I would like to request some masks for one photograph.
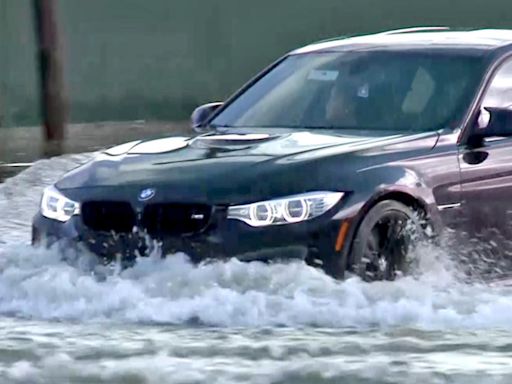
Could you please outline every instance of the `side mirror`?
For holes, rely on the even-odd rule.
[[[512,109],[495,107],[485,107],[482,111],[477,125],[469,138],[468,143],[471,146],[481,146],[486,138],[497,137],[512,137]]]
[[[193,112],[191,116],[191,124],[193,129],[197,132],[204,132],[205,123],[206,123],[208,119],[219,107],[224,104],[221,102],[214,102],[212,103],[205,104],[196,108]]]

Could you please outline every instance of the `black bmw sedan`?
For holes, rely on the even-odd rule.
[[[33,244],[78,244],[96,256],[99,264],[121,263],[126,268],[158,247],[163,256],[182,250],[195,262],[236,257],[244,261],[300,258],[340,279],[348,270],[367,280],[392,279],[407,271],[411,233],[440,232],[449,227],[475,235],[490,227],[510,236],[512,205],[512,47],[512,31],[500,30],[451,31],[445,28],[416,28],[320,42],[292,51],[261,72],[224,103],[211,103],[195,109],[191,121],[198,135],[131,142],[108,149],[92,161],[68,173],[53,186],[46,189],[33,222]]]

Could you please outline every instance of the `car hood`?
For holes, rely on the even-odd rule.
[[[218,194],[225,197],[234,193],[244,194],[245,189],[251,193],[267,184],[283,184],[283,194],[286,189],[301,189],[296,184],[308,179],[306,164],[317,163],[322,159],[359,152],[377,147],[395,144],[411,140],[416,136],[392,133],[369,136],[299,131],[301,132],[239,133],[209,134],[193,138],[181,137],[169,137],[151,140],[130,142],[110,149],[100,155],[94,160],[70,172],[57,183],[57,188],[67,190],[88,188],[94,196],[94,190],[101,188],[132,191],[133,187],[142,188],[166,186],[166,192],[172,191],[174,199],[189,198],[200,200],[211,199],[211,194]]]

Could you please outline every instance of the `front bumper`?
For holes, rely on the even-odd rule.
[[[330,273],[340,266],[340,252],[335,250],[341,222],[330,217],[321,217],[305,222],[260,228],[255,228],[236,220],[227,220],[220,212],[202,232],[190,235],[167,237],[159,240],[158,248],[163,256],[180,252],[186,253],[194,263],[210,259],[223,259],[236,258],[243,261],[269,261],[287,259],[301,259],[312,265],[320,266]],[[49,245],[64,239],[67,247],[71,244],[84,246],[100,258],[101,263],[106,265],[120,259],[125,266],[133,265],[138,256],[148,256],[154,249],[154,243],[141,232],[122,234],[91,231],[84,225],[80,216],[75,216],[67,222],[63,223],[48,219],[38,213],[33,220],[32,241],[35,246],[45,240]]]

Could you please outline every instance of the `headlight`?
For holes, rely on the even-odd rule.
[[[228,208],[228,219],[235,219],[240,220],[253,227],[257,227],[295,223],[311,219],[321,215],[333,207],[343,196],[343,192],[312,192],[278,199],[237,206],[232,206]]]
[[[55,187],[49,187],[44,190],[41,202],[41,214],[47,218],[65,222],[69,220],[72,216],[80,213],[80,207],[78,203],[71,200],[62,195]]]

